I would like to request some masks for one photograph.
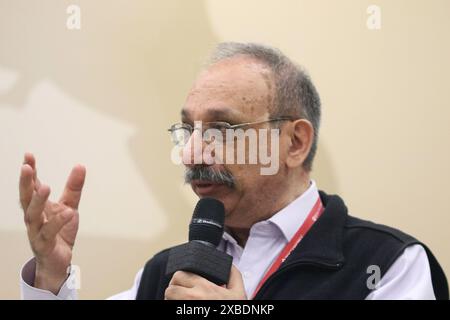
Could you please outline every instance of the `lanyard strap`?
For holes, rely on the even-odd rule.
[[[272,264],[269,269],[264,276],[257,287],[253,295],[253,299],[262,286],[266,281],[274,272],[278,270],[281,264],[287,259],[290,254],[296,247],[322,213],[324,209],[323,205],[319,197],[312,209],[303,223],[292,238],[287,244],[276,259]]]

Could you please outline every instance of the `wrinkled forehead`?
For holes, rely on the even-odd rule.
[[[261,63],[248,58],[238,57],[226,59],[212,65],[200,74],[189,93],[182,111],[182,119],[188,121],[225,121],[229,122],[252,121],[267,118],[271,107],[273,103],[273,83],[271,73],[269,69]]]

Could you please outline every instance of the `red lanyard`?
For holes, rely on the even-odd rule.
[[[304,222],[297,231],[293,237],[281,252],[277,258],[272,264],[269,269],[264,276],[257,287],[253,295],[253,299],[259,290],[265,282],[280,266],[288,257],[290,254],[296,247],[322,213],[324,209],[323,205],[319,197],[314,206],[308,215]]]

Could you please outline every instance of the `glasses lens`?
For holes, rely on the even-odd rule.
[[[175,145],[182,146],[186,145],[189,139],[191,134],[190,132],[191,131],[186,128],[174,128],[176,129],[172,129],[171,134],[172,140]]]
[[[225,140],[225,130],[222,131],[214,128],[210,128],[206,130],[205,130],[203,134],[203,138],[205,142],[211,143],[222,144]]]

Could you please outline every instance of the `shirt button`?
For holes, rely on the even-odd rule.
[[[247,271],[246,270],[243,274],[244,278],[250,278],[252,276],[251,272]]]

